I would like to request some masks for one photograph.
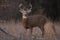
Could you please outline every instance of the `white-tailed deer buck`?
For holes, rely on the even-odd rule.
[[[33,27],[37,27],[37,26],[41,29],[42,33],[42,36],[44,36],[45,30],[44,25],[48,22],[49,22],[47,18],[47,17],[40,15],[36,15],[30,16],[26,15],[31,12],[32,8],[32,6],[29,2],[29,4],[25,3],[21,3],[19,6],[20,10],[19,10],[22,14],[22,19],[23,25],[26,30],[29,29],[31,29],[31,34],[32,32]],[[55,31],[54,26],[53,24],[51,28],[53,29],[54,33]],[[50,25],[49,24],[49,26],[50,26]]]

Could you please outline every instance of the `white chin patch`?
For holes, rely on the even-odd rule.
[[[23,16],[23,18],[28,18],[25,16]]]

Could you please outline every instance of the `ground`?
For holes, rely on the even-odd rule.
[[[0,28],[1,28],[11,35],[18,38],[16,39],[19,40],[19,39],[22,40],[23,38],[22,37],[24,36],[21,36],[24,31],[24,29],[22,24],[19,20],[16,24],[14,21],[15,20],[7,22],[5,21],[0,21]],[[40,34],[42,33],[40,29],[37,27],[33,29],[33,34],[36,36],[35,40],[39,40],[39,37],[40,37],[42,36]],[[56,31],[58,35],[57,34],[57,39],[60,40],[60,23],[59,22],[55,22],[55,25]],[[27,35],[27,37],[31,40],[29,37],[29,29],[27,32],[28,37]],[[5,37],[7,35],[2,36]],[[9,39],[11,40],[11,38]],[[2,33],[3,33],[3,32],[2,31]],[[43,38],[40,38],[41,39]]]

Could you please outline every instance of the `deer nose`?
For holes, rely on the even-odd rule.
[[[23,9],[26,10],[28,9]]]

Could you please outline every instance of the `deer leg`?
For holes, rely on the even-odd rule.
[[[33,28],[30,28],[30,31],[32,37],[32,32]]]
[[[33,28],[30,28],[31,32],[32,35],[32,32]]]
[[[26,36],[27,34],[27,30],[28,29],[24,28],[23,36],[23,40],[27,40]]]
[[[27,38],[28,40],[32,40],[32,28],[28,28],[28,33]]]
[[[44,26],[39,26],[40,30],[41,28],[42,33],[42,37],[44,37]]]

